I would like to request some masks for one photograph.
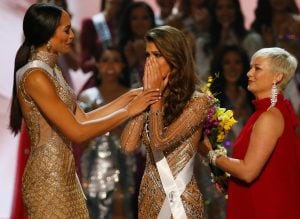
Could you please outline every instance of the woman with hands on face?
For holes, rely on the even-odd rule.
[[[29,218],[59,217],[64,218],[89,218],[83,194],[76,176],[74,158],[70,142],[80,143],[103,134],[117,126],[129,118],[141,113],[151,104],[155,103],[159,97],[159,92],[154,89],[144,90],[140,89],[129,91],[111,103],[90,112],[86,113],[77,105],[74,93],[65,81],[57,64],[58,53],[67,53],[71,48],[71,43],[74,37],[69,14],[61,8],[52,4],[38,3],[30,6],[25,14],[23,22],[24,41],[16,54],[10,121],[9,127],[15,135],[20,131],[23,118],[29,132],[31,147],[22,182],[22,196]]]
[[[210,106],[210,102],[207,96],[197,91],[196,86],[197,82],[195,73],[193,56],[186,37],[183,32],[175,28],[168,26],[159,26],[148,31],[145,37],[146,43],[146,62],[144,78],[144,90],[160,88],[162,98],[150,106],[149,110],[131,119],[123,131],[121,138],[121,147],[128,153],[135,151],[143,143],[147,149],[146,161],[146,165],[140,188],[139,197],[139,218],[191,218],[204,218],[204,207],[202,195],[198,187],[194,173],[194,162],[197,155],[197,145],[201,137],[203,121],[206,119],[207,110]]]
[[[213,150],[207,137],[206,136],[199,149],[206,153],[211,163],[231,174],[229,182],[227,210],[226,218],[231,219],[239,218],[250,219],[272,218],[273,219],[292,218],[294,219],[299,218],[300,185],[300,140],[296,133],[296,127],[300,125],[296,115],[289,101],[284,99],[282,92],[288,83],[293,78],[297,65],[297,61],[295,57],[283,49],[275,47],[259,49],[252,57],[251,62],[251,68],[247,74],[248,78],[248,90],[253,93],[256,99],[253,102],[256,110],[248,120],[238,137],[233,148],[233,158],[229,158],[218,154]]]

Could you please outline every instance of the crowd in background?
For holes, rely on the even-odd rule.
[[[101,7],[98,13],[91,17],[83,20],[81,29],[75,32],[75,38],[72,52],[61,57],[59,64],[68,83],[73,87],[69,70],[81,68],[84,73],[93,73],[81,89],[78,95],[78,102],[87,112],[113,100],[130,89],[142,86],[142,81],[146,56],[144,38],[147,31],[156,26],[163,25],[170,25],[183,31],[188,39],[194,55],[198,78],[205,84],[209,75],[215,78],[211,88],[214,93],[221,103],[221,107],[225,107],[233,110],[235,118],[238,122],[226,138],[226,146],[230,154],[231,147],[244,124],[253,111],[252,103],[253,97],[247,90],[247,79],[246,74],[250,68],[249,59],[259,48],[279,46],[285,49],[294,55],[299,61],[300,57],[300,18],[299,9],[294,0],[257,0],[254,20],[249,29],[245,27],[244,17],[239,0],[156,0],[160,12],[156,15],[147,1],[120,0],[102,0]],[[77,169],[87,201],[91,218],[136,218],[138,190],[145,163],[145,152],[143,148],[129,156],[124,154],[119,147],[120,137],[122,126],[83,145],[74,145],[74,153],[77,160]],[[209,219],[218,218],[225,218],[226,197],[216,191],[210,180],[208,167],[203,163],[199,163],[198,179],[205,200],[206,214]],[[296,112],[300,116],[300,71],[299,66],[294,79],[290,82],[285,92],[285,96],[289,98]],[[68,11],[67,1],[50,1],[59,5]],[[20,144],[26,144],[21,139]]]

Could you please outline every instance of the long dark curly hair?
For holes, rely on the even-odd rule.
[[[153,42],[156,46],[164,58],[166,59],[170,66],[171,71],[169,76],[169,80],[163,95],[164,97],[164,125],[166,126],[173,122],[182,112],[185,106],[191,97],[195,89],[197,81],[195,74],[195,67],[193,55],[190,47],[186,37],[183,32],[175,28],[166,25],[154,28],[148,31],[145,37],[146,42]]]

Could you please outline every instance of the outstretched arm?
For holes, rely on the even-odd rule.
[[[141,88],[136,88],[138,89],[133,89],[127,92],[111,102],[87,113],[82,114],[83,111],[81,110],[79,106],[77,106],[76,114],[75,115],[83,119],[83,120],[80,121],[86,121],[95,119],[106,116],[114,112],[118,109],[120,109],[126,107],[134,98],[143,93],[143,89]]]
[[[72,141],[76,143],[80,143],[103,134],[119,125],[129,118],[138,114],[145,110],[148,106],[156,101],[159,97],[159,92],[154,90],[145,91],[134,98],[130,103],[123,107],[117,108],[112,112],[103,116],[98,116],[102,114],[100,113],[95,116],[85,116],[81,110],[77,110],[77,113],[81,115],[77,118],[66,106],[56,93],[55,87],[50,78],[42,70],[33,70],[26,78],[25,83],[25,89],[27,94],[31,97],[48,121],[56,127],[67,137]]]

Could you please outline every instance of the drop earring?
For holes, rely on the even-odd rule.
[[[47,43],[47,49],[49,53],[50,51],[50,50],[52,46],[51,47],[51,42],[49,40]]]
[[[278,89],[276,85],[276,82],[273,82],[272,88],[271,91],[271,96],[270,98],[271,104],[269,108],[274,107],[277,101]]]

